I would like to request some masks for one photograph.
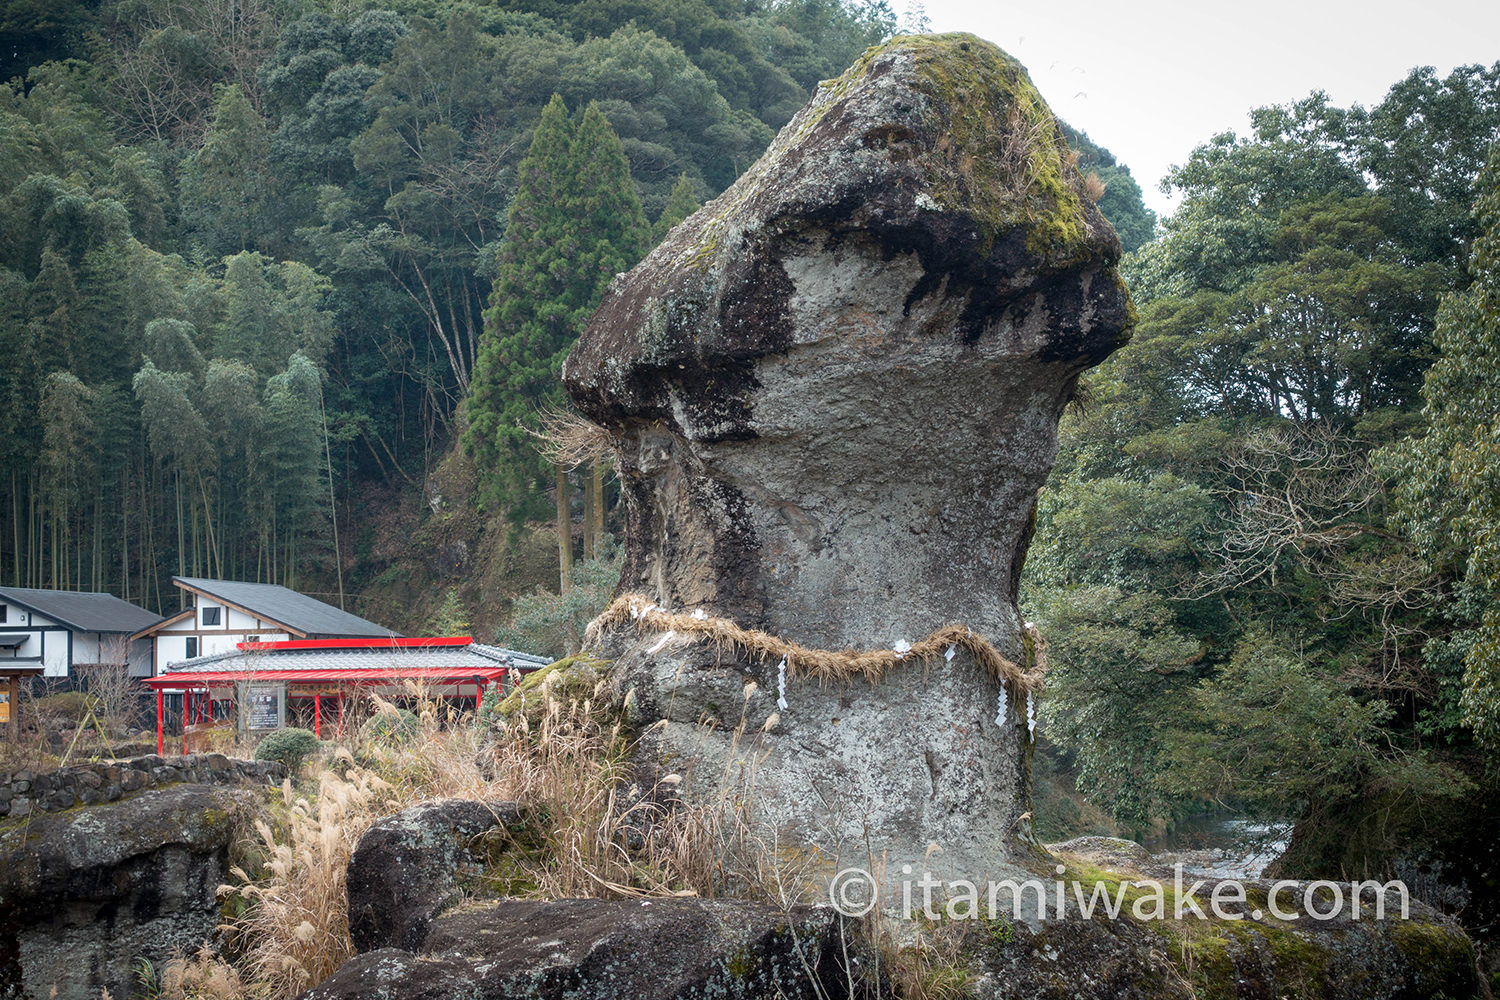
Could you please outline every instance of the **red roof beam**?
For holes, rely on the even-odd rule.
[[[345,683],[357,685],[413,679],[449,683],[472,683],[476,676],[491,681],[504,677],[512,668],[500,666],[476,667],[429,668],[405,667],[357,669],[314,668],[208,672],[168,674],[141,680],[147,687],[167,689],[199,688],[204,686],[221,687],[228,683],[244,681],[311,681]]]
[[[378,638],[310,639],[272,641],[238,642],[235,647],[242,651],[259,651],[263,652],[322,649],[400,649],[468,646],[473,643],[472,636],[450,636],[446,637],[400,637]]]

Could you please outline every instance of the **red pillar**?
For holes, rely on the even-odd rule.
[[[344,693],[342,690],[337,693],[337,700],[338,720],[337,724],[339,737],[342,739],[344,735]]]
[[[314,698],[314,729],[315,735],[321,740],[321,693],[315,693]]]
[[[157,752],[159,756],[163,753],[164,745],[164,689],[158,686],[157,691],[157,721],[158,731]]]
[[[188,753],[188,730],[190,723],[190,716],[192,697],[192,693],[190,689],[185,688],[183,694],[184,701],[183,706],[183,747],[182,751],[184,755]]]

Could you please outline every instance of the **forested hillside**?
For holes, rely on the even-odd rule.
[[[426,3],[358,5],[222,0],[56,3],[39,1],[5,5],[6,88],[0,98],[0,367],[0,492],[9,527],[0,543],[0,577],[17,585],[108,590],[155,608],[172,599],[168,576],[181,572],[281,582],[330,593],[367,578],[358,551],[370,547],[365,496],[419,494],[451,442],[477,363],[519,164],[544,106],[555,96],[581,116],[587,106],[628,158],[630,195],[651,221],[715,194],[756,156],[817,81],[896,27],[888,8],[800,2],[747,10],[698,2],[587,5]],[[626,267],[646,248],[640,240],[609,267]]]
[[[1413,71],[1375,108],[1335,108],[1323,96],[1254,112],[1251,134],[1213,136],[1168,178],[1183,200],[1153,241],[1127,257],[1124,270],[1141,315],[1134,341],[1089,375],[1063,429],[1058,465],[1042,498],[1024,600],[1051,640],[1050,738],[1077,763],[1081,790],[1128,831],[1146,832],[1190,811],[1223,804],[1302,819],[1286,870],[1303,877],[1377,871],[1460,871],[1491,894],[1465,905],[1494,919],[1495,860],[1473,846],[1494,841],[1493,790],[1500,680],[1495,571],[1496,299],[1499,180],[1500,64],[1452,72]]]
[[[733,181],[821,80],[899,27],[885,2],[552,2],[337,4],[283,0],[19,0],[2,8],[6,86],[0,100],[0,336],[0,506],[10,527],[0,541],[0,578],[15,585],[107,590],[156,609],[173,600],[172,573],[279,581],[375,612],[398,628],[421,628],[443,585],[463,584],[482,621],[493,621],[494,601],[548,576],[525,564],[525,518],[551,512],[551,473],[518,423],[559,402],[554,372],[611,275],[632,265],[669,226]],[[1129,174],[1083,140],[1092,164],[1108,178],[1120,228],[1142,241],[1153,223]],[[521,168],[549,100],[568,120],[528,174]],[[401,542],[419,536],[449,572],[433,572]],[[506,528],[478,564],[469,557],[498,513]],[[468,443],[479,471],[453,449],[471,415]]]

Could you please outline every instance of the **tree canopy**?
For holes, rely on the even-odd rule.
[[[1252,135],[1214,135],[1170,176],[1182,204],[1123,264],[1141,318],[1132,342],[1085,378],[1077,404],[1063,422],[1058,465],[1041,497],[1024,599],[1052,641],[1053,737],[1073,755],[1083,790],[1127,827],[1142,831],[1207,803],[1230,803],[1283,815],[1384,803],[1401,794],[1432,802],[1463,790],[1475,736],[1486,739],[1496,697],[1484,623],[1490,599],[1481,543],[1500,512],[1484,506],[1484,416],[1486,280],[1495,263],[1487,235],[1494,173],[1474,177],[1500,131],[1499,66],[1463,67],[1441,80],[1429,69],[1414,70],[1375,108],[1334,108],[1324,95],[1254,111]],[[1477,193],[1482,211],[1474,221],[1458,213]]]

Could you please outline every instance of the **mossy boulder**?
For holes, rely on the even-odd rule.
[[[1331,919],[1314,919],[1301,903],[1310,883],[1286,883],[1278,890],[1275,910],[1267,902],[1274,883],[1257,880],[1242,881],[1244,902],[1212,907],[1213,892],[1225,880],[1187,874],[1158,866],[1137,844],[1095,836],[1052,846],[1064,872],[1046,874],[1045,884],[1065,883],[1066,915],[1059,917],[1054,907],[1044,919],[1004,920],[1005,934],[971,932],[966,936],[959,964],[969,976],[964,998],[991,1000],[1112,1000],[1118,997],[1164,1000],[1192,997],[1201,1000],[1418,1000],[1484,997],[1476,970],[1473,945],[1456,923],[1414,900],[1403,917],[1392,892],[1387,893],[1388,910],[1377,919],[1372,887],[1363,890],[1362,918],[1353,918],[1347,905]],[[1097,908],[1086,917],[1075,904],[1075,881],[1088,899],[1096,887],[1124,903],[1114,918]],[[1321,914],[1332,914],[1331,889],[1319,888],[1312,897]],[[1346,898],[1353,898],[1348,879],[1343,881]],[[1236,897],[1226,886],[1226,901]]]
[[[177,953],[191,953],[214,934],[219,915],[215,891],[227,878],[229,848],[242,818],[259,804],[254,791],[186,784],[145,791],[113,803],[33,816],[0,828],[0,996],[58,997],[62,1000],[96,1000],[106,988],[116,998],[132,995],[132,964],[140,957],[160,965]]]
[[[581,653],[555,661],[547,666],[529,672],[506,695],[493,688],[487,693],[481,715],[487,720],[509,718],[524,712],[531,715],[545,711],[547,699],[582,700],[594,697],[596,684],[608,673],[609,663]]]
[[[1014,590],[1035,496],[1055,457],[1057,421],[1081,373],[1127,341],[1134,313],[1117,270],[1119,239],[1090,200],[1060,127],[1019,63],[988,42],[960,34],[898,37],[870,51],[842,76],[825,84],[736,183],[676,228],[630,273],[617,278],[563,368],[564,383],[583,412],[611,432],[619,446],[626,519],[622,585],[673,607],[703,607],[826,649],[917,636],[956,619],[993,633],[1014,630]]]
[[[860,940],[857,927],[825,907],[779,907],[743,901],[675,898],[642,900],[508,900],[468,904],[433,920],[422,945],[414,950],[385,948],[355,957],[322,984],[303,995],[303,1000],[378,997],[436,1000],[551,1000],[586,997],[644,1000],[850,1000],[883,995],[868,987],[864,971],[878,967]]]
[[[361,837],[348,865],[349,929],[354,948],[363,953],[389,947],[411,950],[417,948],[425,937],[431,920],[460,898],[466,878],[473,878],[487,859],[488,846],[480,841],[490,831],[519,827],[522,821],[518,807],[514,802],[444,799],[421,803],[376,821]]]

